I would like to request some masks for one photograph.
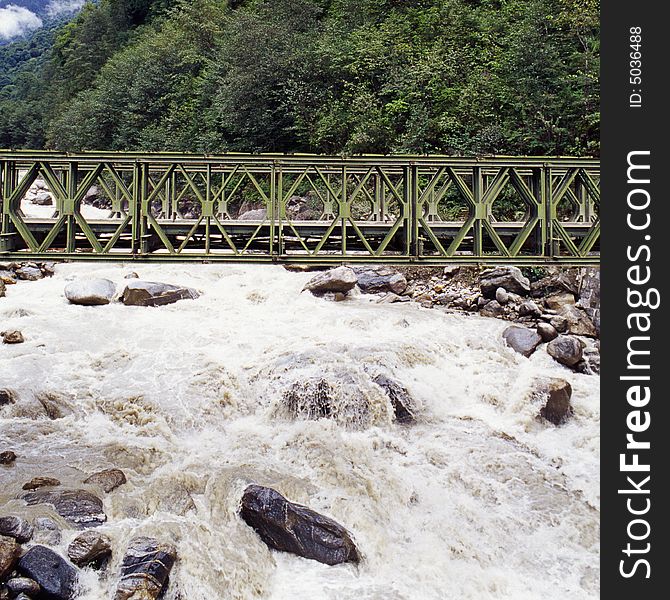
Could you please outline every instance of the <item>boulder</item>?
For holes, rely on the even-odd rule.
[[[347,293],[356,285],[357,277],[355,273],[351,268],[345,266],[341,266],[324,272],[320,272],[307,282],[302,291],[308,290],[315,295],[321,295],[330,292],[336,292]]]
[[[532,300],[528,300],[519,304],[518,310],[519,316],[528,316],[534,318],[538,318],[542,315],[542,311],[538,305]]]
[[[0,465],[9,465],[15,462],[17,457],[15,453],[10,450],[0,452]]]
[[[38,545],[29,549],[27,553],[19,560],[17,568],[23,574],[38,583],[41,588],[43,596],[51,600],[69,600],[74,597],[77,584],[77,572],[74,567],[57,553],[44,546]]]
[[[8,344],[22,344],[25,340],[21,331],[15,330],[7,331],[0,332],[0,335],[3,339],[3,343]]]
[[[569,292],[560,292],[545,298],[545,305],[550,309],[558,311],[567,305],[575,304],[575,297],[573,293]]]
[[[61,531],[59,525],[52,519],[48,517],[37,517],[34,521],[34,530],[33,541],[42,544],[50,546],[54,546],[59,544],[61,540]]]
[[[551,324],[541,322],[537,324],[536,330],[542,339],[543,342],[548,342],[554,339],[558,336],[558,332],[556,330]]]
[[[509,300],[509,294],[504,288],[500,287],[495,291],[495,300],[501,305],[506,305]]]
[[[565,318],[567,323],[567,331],[574,335],[580,335],[590,337],[597,337],[597,331],[595,325],[584,311],[574,305],[564,305],[558,314]]]
[[[563,316],[559,315],[555,315],[549,321],[551,326],[555,328],[558,333],[565,333],[568,329],[568,320]]]
[[[407,280],[403,275],[391,267],[385,266],[354,266],[352,268],[357,277],[357,283],[362,292],[367,293],[391,292],[399,295],[404,293],[407,287]]]
[[[15,272],[18,278],[22,280],[35,281],[43,278],[43,274],[40,268],[35,265],[28,264],[18,268]]]
[[[64,293],[68,301],[73,304],[88,306],[103,305],[110,304],[116,293],[116,286],[112,281],[105,279],[91,279],[87,280],[77,280],[70,283],[65,287]]]
[[[558,362],[569,367],[573,367],[582,359],[583,353],[583,347],[579,340],[573,337],[563,335],[559,335],[556,339],[552,340],[547,346],[547,352]]]
[[[256,209],[247,211],[243,213],[238,216],[238,220],[242,220],[247,221],[247,220],[256,221],[264,221],[267,217],[267,210],[264,208],[260,209]]]
[[[509,266],[495,267],[497,268],[488,269],[481,273],[480,278],[480,288],[483,295],[487,298],[494,299],[498,288],[502,288],[507,291],[522,295],[528,294],[530,290],[530,281],[522,275],[521,271],[517,267]]]
[[[196,290],[169,284],[154,282],[149,282],[138,280],[128,280],[122,296],[122,300],[125,305],[142,306],[159,306],[173,303],[183,299],[196,299],[200,296]]]
[[[518,326],[510,326],[505,329],[503,333],[503,338],[508,345],[517,352],[527,357],[533,353],[543,340],[537,332],[527,328]]]
[[[415,421],[413,407],[415,403],[406,388],[387,376],[381,374],[374,377],[373,381],[382,388],[390,400],[393,408],[396,421],[402,424],[408,424]]]
[[[102,500],[94,494],[85,490],[52,490],[40,489],[21,495],[22,499],[29,505],[47,504],[52,505],[58,514],[70,523],[81,528],[94,527],[98,526],[108,520],[104,512]]]
[[[22,593],[26,597],[37,597],[40,592],[40,587],[38,583],[32,579],[25,577],[15,577],[7,581],[6,586],[10,593],[10,597],[14,597],[18,598]]]
[[[54,478],[46,477],[35,477],[30,481],[24,484],[22,487],[23,490],[32,490],[37,489],[43,487],[49,487],[58,486],[62,483],[60,481]]]
[[[256,485],[250,485],[245,490],[241,500],[240,514],[243,520],[255,530],[263,541],[272,549],[289,552],[330,565],[348,562],[359,563],[360,555],[349,533],[335,521],[303,506],[290,502],[274,489]]]
[[[559,425],[566,421],[573,413],[573,409],[570,402],[572,393],[572,389],[570,383],[562,379],[556,378],[551,378],[541,383],[538,392],[547,399],[540,411],[540,416],[549,421],[555,425]]]
[[[14,538],[18,543],[26,543],[32,538],[34,530],[33,526],[26,520],[20,517],[14,516],[6,516],[4,517],[0,517],[0,535]]]
[[[119,469],[113,468],[111,469],[107,469],[93,474],[83,481],[85,482],[83,483],[96,485],[102,488],[107,493],[112,491],[127,481],[124,473]]]
[[[568,292],[576,294],[578,290],[578,274],[577,269],[566,269],[557,271],[547,276],[535,281],[531,285],[531,295],[536,298],[545,297],[557,293]]]
[[[491,300],[484,305],[480,310],[480,314],[485,317],[498,317],[502,315],[504,311],[503,307],[500,304],[497,300]]]
[[[21,550],[20,546],[13,537],[0,536],[0,580],[1,580],[12,571],[20,556]]]
[[[76,537],[70,544],[67,551],[67,554],[72,563],[80,567],[91,565],[98,567],[111,555],[111,543],[108,537],[93,530],[87,530]]]
[[[163,591],[176,558],[176,550],[170,545],[148,537],[138,537],[131,541],[121,564],[119,581],[114,600],[155,600]]]

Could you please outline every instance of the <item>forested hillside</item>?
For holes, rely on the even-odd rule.
[[[27,61],[13,71],[6,58],[16,44],[6,46],[0,56],[0,147],[45,147],[72,150],[82,149],[349,153],[549,154],[597,155],[599,148],[599,4],[597,0],[197,0],[179,2],[138,0],[105,0],[87,4],[76,18],[47,39],[51,48],[41,61]]]

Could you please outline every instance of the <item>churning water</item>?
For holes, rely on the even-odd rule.
[[[599,587],[599,378],[565,370],[542,350],[527,359],[502,344],[503,321],[441,312],[407,304],[378,305],[366,295],[335,303],[299,291],[312,274],[290,273],[278,266],[90,265],[59,265],[53,278],[10,286],[0,304],[1,329],[22,329],[25,344],[0,347],[0,385],[18,391],[18,403],[0,408],[0,447],[13,449],[19,457],[13,467],[0,468],[0,505],[3,513],[36,516],[46,507],[26,507],[16,498],[24,482],[37,475],[51,475],[77,488],[88,473],[111,467],[123,468],[129,482],[104,497],[108,522],[100,529],[113,540],[114,554],[106,578],[84,570],[83,599],[109,599],[128,539],[144,533],[176,544],[178,555],[167,599],[379,600],[597,598]],[[242,491],[251,482],[273,486],[290,499],[333,517],[351,531],[364,558],[360,565],[328,566],[291,555],[271,552],[236,514]],[[107,277],[121,285],[130,270],[137,270],[143,279],[192,286],[204,292],[199,299],[156,308],[111,306],[87,307],[69,305],[62,293],[67,281],[80,277]],[[328,420],[295,419],[282,409],[282,395],[291,385],[314,377],[325,378],[337,392],[342,407]],[[574,418],[559,428],[537,419],[539,405],[532,393],[536,380],[548,376],[567,378],[573,388]],[[371,380],[380,371],[402,383],[416,400],[418,422],[409,426],[394,424],[388,399]],[[59,548],[63,553],[77,532],[65,529]]]

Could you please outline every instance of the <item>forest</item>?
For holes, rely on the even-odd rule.
[[[0,148],[30,148],[207,152],[303,152],[337,154],[396,153],[471,155],[550,155],[599,156],[599,0],[112,0],[86,3],[80,13],[68,23],[39,29],[27,38],[0,47]]]

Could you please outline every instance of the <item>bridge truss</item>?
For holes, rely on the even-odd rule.
[[[449,263],[598,264],[600,243],[600,192],[599,161],[591,159],[528,157],[459,158],[443,156],[374,156],[344,157],[304,155],[217,155],[115,153],[105,152],[70,154],[40,151],[0,151],[0,202],[1,206],[0,259],[70,260],[156,260],[327,263],[357,262],[445,264]],[[36,188],[51,205],[35,206]]]

